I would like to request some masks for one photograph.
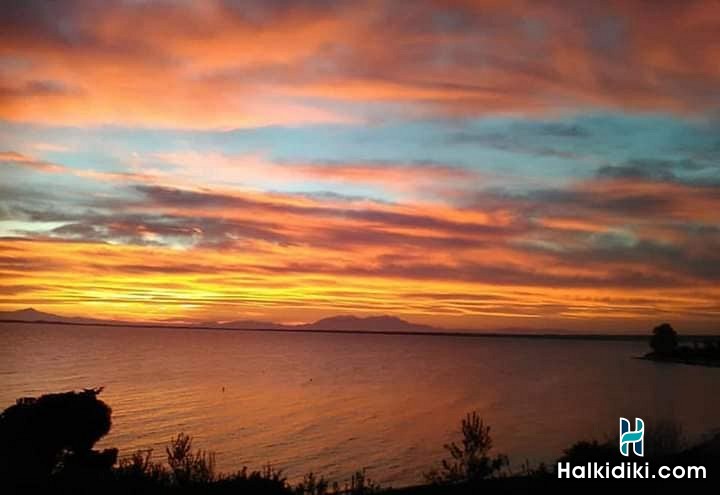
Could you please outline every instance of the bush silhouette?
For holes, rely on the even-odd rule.
[[[162,464],[153,462],[152,457],[152,449],[141,451],[137,451],[128,458],[120,459],[118,466],[115,471],[115,478],[126,484],[135,487],[137,491],[140,487],[165,486],[169,486],[171,482],[169,471]]]
[[[349,483],[346,483],[344,489],[340,488],[338,483],[334,484],[333,494],[354,495],[365,495],[377,493],[381,491],[381,487],[370,479],[366,474],[365,469],[357,471],[353,474]]]
[[[685,447],[682,425],[678,422],[673,420],[661,420],[648,425],[645,435],[645,440],[647,447],[648,454],[657,457],[674,455],[682,451]]]
[[[177,437],[173,438],[166,449],[168,465],[169,465],[175,482],[180,485],[192,483],[209,483],[215,480],[215,454],[212,452],[207,452],[202,450],[192,451],[192,438],[184,433],[180,433]]]
[[[294,490],[295,495],[327,495],[329,484],[322,476],[318,478],[313,472],[309,472],[304,476],[303,481],[296,486]]]
[[[586,465],[587,463],[594,462],[602,463],[607,462],[612,462],[620,459],[617,446],[608,441],[600,444],[597,440],[587,441],[583,440],[577,442],[563,451],[563,455],[557,462],[569,463],[573,465]]]
[[[115,449],[98,452],[92,450],[93,445],[111,429],[111,408],[96,397],[102,392],[102,388],[81,391],[44,395],[37,398],[22,398],[0,414],[0,476],[5,484],[40,484],[46,482],[53,473],[68,475],[75,471],[82,471],[84,476],[89,471],[108,471],[116,461],[117,453]]]
[[[495,476],[501,469],[509,464],[508,458],[502,454],[490,458],[489,453],[492,448],[492,440],[490,434],[490,427],[486,425],[476,412],[471,412],[462,420],[461,429],[463,437],[462,444],[458,445],[454,442],[444,445],[445,449],[450,453],[451,459],[443,459],[441,472],[433,471],[426,474],[426,479],[432,483],[449,483],[474,482]]]

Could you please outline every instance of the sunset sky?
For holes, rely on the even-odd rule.
[[[453,328],[560,328],[581,331],[645,331],[666,320],[682,331],[717,331],[720,314],[720,2],[590,1],[347,1],[30,1],[4,3],[0,15],[0,311],[31,307],[59,314],[130,319],[191,321],[245,319],[303,322],[337,314],[394,315],[411,321]]]

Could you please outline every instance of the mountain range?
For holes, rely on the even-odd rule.
[[[67,317],[39,311],[33,308],[28,308],[20,310],[0,312],[0,322],[52,323],[57,324],[112,326],[212,329],[235,330],[258,330],[324,332],[423,334],[438,335],[452,335],[498,337],[528,337],[572,339],[629,340],[646,340],[645,332],[601,334],[578,333],[562,329],[536,328],[505,328],[492,331],[481,331],[465,329],[453,329],[413,323],[390,315],[359,317],[351,315],[341,315],[324,318],[311,323],[295,324],[285,324],[258,320],[210,321],[191,323],[173,321],[151,322],[136,322],[108,319],[101,319],[85,317]],[[697,335],[683,335],[684,339],[703,338]]]
[[[396,317],[387,315],[364,317],[348,315],[333,316],[309,323],[290,325],[265,321],[249,320],[239,320],[224,322],[209,321],[190,324],[180,324],[173,322],[157,322],[147,323],[110,320],[82,317],[66,317],[40,311],[33,308],[28,308],[20,310],[0,312],[0,320],[11,321],[56,323],[67,324],[98,325],[157,326],[164,326],[198,328],[209,328],[247,330],[276,330],[335,331],[339,330],[357,332],[436,332],[442,330],[428,325],[412,323]]]

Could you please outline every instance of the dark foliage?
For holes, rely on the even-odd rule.
[[[676,349],[678,344],[677,338],[677,334],[670,324],[664,323],[654,328],[652,338],[651,336],[650,345],[654,352],[660,355],[672,355]]]
[[[0,476],[4,485],[19,486],[46,484],[53,474],[64,477],[100,475],[104,472],[108,472],[116,461],[117,451],[113,449],[100,452],[92,450],[93,445],[111,429],[111,408],[96,397],[103,389],[89,389],[84,391],[44,395],[38,398],[23,398],[0,414]]]
[[[720,366],[720,340],[716,338],[694,338],[684,345],[679,345],[678,333],[667,322],[653,328],[653,334],[650,340],[650,345],[653,351],[644,357],[655,361],[680,363],[711,366]]]
[[[214,453],[201,450],[193,452],[192,447],[192,439],[190,436],[180,433],[177,437],[173,438],[166,449],[167,461],[171,471],[173,481],[179,485],[185,485],[195,483],[210,483],[216,479],[215,471],[214,467],[215,463],[215,457]]]
[[[0,442],[2,469],[0,493],[103,494],[246,494],[273,495],[366,495],[375,493],[444,494],[477,493],[480,488],[491,493],[526,493],[530,491],[557,489],[560,485],[553,469],[542,464],[533,469],[527,462],[518,473],[509,471],[509,459],[503,455],[491,456],[492,444],[490,429],[474,411],[462,420],[462,442],[444,445],[451,457],[442,461],[442,469],[426,475],[430,484],[396,490],[381,488],[367,477],[365,471],[358,471],[344,484],[332,483],[309,472],[297,486],[289,484],[282,472],[269,465],[253,472],[245,467],[230,475],[215,472],[213,452],[193,448],[193,438],[182,433],[171,439],[166,449],[164,462],[154,462],[151,450],[139,451],[116,464],[117,450],[98,452],[91,448],[110,428],[110,407],[97,399],[100,389],[81,391],[47,395],[36,399],[21,399],[0,415]],[[720,470],[720,434],[690,448],[685,447],[680,426],[671,422],[659,422],[646,432],[647,450],[644,460],[650,463],[652,469],[660,465],[705,465],[711,474]],[[567,449],[558,461],[580,466],[593,462],[618,464],[629,459],[620,456],[617,444],[594,441],[579,441]]]
[[[617,446],[608,442],[600,443],[596,440],[590,441],[580,441],[563,451],[563,456],[557,461],[562,462],[568,462],[574,465],[585,465],[591,462],[603,463],[616,461],[620,459]]]
[[[468,482],[472,483],[495,476],[501,469],[509,464],[508,458],[502,454],[490,458],[489,453],[492,448],[492,440],[490,434],[490,427],[486,425],[476,412],[468,413],[461,423],[462,443],[459,445],[454,442],[445,445],[445,449],[449,452],[451,458],[442,460],[442,470],[426,473],[426,479],[432,483],[438,484],[459,483]]]
[[[305,474],[302,482],[301,482],[296,486],[294,491],[296,495],[324,495],[328,494],[329,483],[321,476],[319,478],[312,472]]]
[[[201,450],[193,450],[191,437],[182,433],[170,441],[165,451],[167,464],[152,461],[152,450],[139,451],[126,459],[121,459],[118,466],[114,471],[114,479],[104,487],[105,492],[142,494],[173,493],[209,493],[218,494],[235,493],[273,495],[366,495],[378,492],[380,487],[369,479],[363,471],[358,471],[343,485],[334,482],[331,488],[327,480],[312,473],[306,474],[303,481],[294,486],[288,483],[282,472],[268,464],[261,469],[252,471],[245,467],[230,475],[216,473],[214,466],[214,453]]]

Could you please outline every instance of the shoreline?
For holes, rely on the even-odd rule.
[[[720,368],[720,360],[713,360],[705,358],[692,358],[676,356],[662,357],[647,355],[642,356],[637,356],[636,359],[638,359],[662,363],[677,364],[681,364],[695,366],[703,366],[707,367]]]

